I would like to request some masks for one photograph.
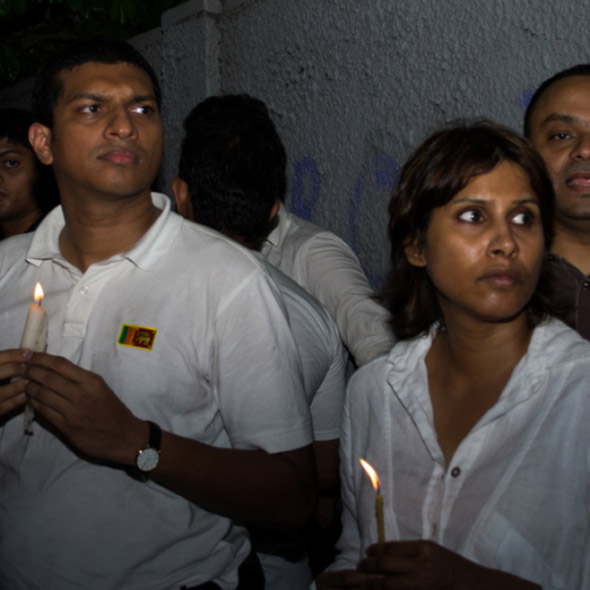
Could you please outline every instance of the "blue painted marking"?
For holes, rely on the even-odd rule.
[[[525,88],[522,92],[519,98],[519,104],[523,112],[525,112],[532,98],[533,92],[533,90],[529,88]]]
[[[379,150],[374,157],[371,163],[362,170],[357,178],[350,201],[349,214],[349,229],[351,246],[358,256],[360,249],[357,221],[359,205],[362,199],[366,180],[372,174],[381,189],[390,193],[395,186],[399,172],[399,166],[392,156]]]
[[[363,205],[363,201],[368,185],[371,191],[386,192],[388,199],[396,184],[400,167],[392,156],[382,151],[377,151],[369,163],[363,166],[356,179],[349,203],[348,219],[349,227],[349,245],[358,256],[362,247],[358,229],[359,211]],[[321,186],[321,177],[316,161],[310,157],[304,157],[294,163],[289,208],[294,214],[306,220],[313,221],[313,210],[319,198]],[[382,274],[367,273],[367,277],[373,289],[378,290],[382,287],[386,276]]]
[[[358,256],[359,252],[357,229],[358,207],[363,194],[365,181],[365,172],[361,171],[356,181],[349,207],[349,226],[350,244],[353,250]]]
[[[385,152],[378,151],[368,165],[363,168],[357,177],[349,205],[349,223],[350,245],[358,257],[361,249],[358,228],[358,214],[365,191],[366,182],[374,179],[380,192],[386,192],[389,197],[396,184],[400,167],[393,157]],[[381,290],[385,281],[386,275],[366,272],[369,283],[376,292]]]
[[[321,180],[319,171],[315,159],[306,157],[294,163],[294,171],[291,194],[290,210],[298,216],[310,221],[312,220],[312,212],[319,196]],[[311,194],[308,198],[306,195],[306,185],[309,183],[308,176],[311,181]]]

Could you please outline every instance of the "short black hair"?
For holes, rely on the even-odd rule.
[[[434,323],[443,319],[434,288],[425,268],[414,266],[408,261],[405,249],[410,244],[424,245],[431,216],[433,210],[446,204],[473,179],[490,172],[500,163],[506,161],[513,162],[523,170],[538,200],[546,250],[550,247],[553,234],[554,193],[543,160],[527,139],[508,128],[486,120],[456,121],[429,136],[412,154],[402,168],[397,186],[390,201],[388,233],[391,247],[392,272],[385,294],[390,303],[394,332],[399,339],[414,337],[428,330]],[[536,325],[546,313],[554,311],[559,304],[548,279],[548,262],[544,257],[541,276],[534,294],[527,307],[531,325]]]
[[[156,74],[145,58],[131,45],[127,42],[119,39],[107,37],[95,37],[88,39],[76,41],[59,52],[49,60],[36,79],[33,91],[33,112],[35,120],[51,128],[53,127],[53,112],[58,101],[63,92],[63,82],[61,78],[61,73],[89,62],[108,64],[126,63],[137,66],[147,74],[151,81],[156,101],[159,109],[161,104],[161,91]]]
[[[28,135],[28,131],[30,126],[34,121],[32,113],[24,109],[14,108],[0,108],[0,137],[5,139],[12,143],[21,145],[32,151],[32,147],[29,142]]]
[[[548,88],[558,81],[564,78],[576,76],[590,76],[590,64],[587,63],[583,64],[578,64],[557,73],[543,82],[537,89],[533,95],[526,109],[524,117],[523,132],[526,138],[530,138],[530,124],[533,111],[540,98]]]
[[[286,186],[286,151],[263,101],[245,94],[209,97],[195,107],[184,122],[185,136],[182,145],[178,176],[187,183],[196,221],[213,228],[257,250],[272,228],[269,218],[273,206],[277,199],[283,199]]]
[[[0,138],[5,139],[11,143],[20,145],[33,152],[33,150],[28,138],[29,127],[35,120],[31,112],[23,109],[13,108],[0,108]],[[36,165],[37,175],[34,187],[34,191],[36,202],[44,215],[59,203],[58,192],[53,173],[52,168],[41,163],[33,153],[34,160]]]

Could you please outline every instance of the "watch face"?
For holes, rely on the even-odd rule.
[[[146,472],[152,471],[157,465],[159,461],[159,452],[153,448],[149,447],[139,451],[136,460],[136,464],[139,470]]]

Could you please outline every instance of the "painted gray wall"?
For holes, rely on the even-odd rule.
[[[523,109],[532,90],[546,77],[565,67],[589,60],[587,25],[590,20],[590,3],[555,0],[193,0],[163,14],[162,27],[132,40],[161,74],[164,98],[163,115],[167,136],[162,177],[166,188],[175,174],[184,117],[196,103],[211,94],[247,92],[266,101],[289,152],[289,186],[286,200],[292,210],[336,232],[353,246],[371,280],[376,283],[387,273],[386,206],[400,165],[422,138],[444,122],[461,117],[485,116],[520,130]],[[30,91],[30,81],[0,94],[3,104],[24,104]]]

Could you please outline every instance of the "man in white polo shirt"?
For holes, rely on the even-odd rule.
[[[79,44],[50,61],[36,83],[34,102],[38,122],[31,127],[30,140],[41,162],[53,165],[62,201],[33,234],[14,237],[0,244],[0,553],[0,588],[23,589],[177,590],[181,588],[224,589],[264,587],[242,522],[301,527],[313,509],[315,493],[310,419],[303,390],[300,362],[276,286],[254,256],[224,237],[186,221],[171,211],[168,198],[148,191],[160,163],[162,147],[158,82],[147,62],[126,43],[92,39]],[[35,282],[40,281],[46,291],[43,306],[48,315],[47,355],[17,349]],[[28,400],[37,417],[32,436],[24,434],[22,410]]]

